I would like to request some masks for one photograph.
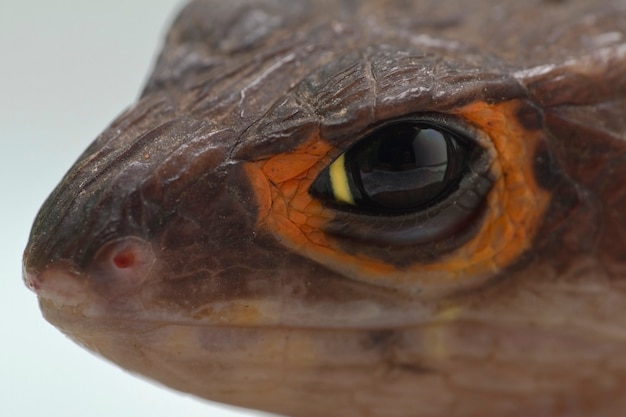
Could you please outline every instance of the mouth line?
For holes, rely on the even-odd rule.
[[[59,307],[67,306],[76,307],[86,302],[88,297],[88,293],[83,275],[78,272],[66,262],[58,262],[47,267],[42,270],[32,270],[25,266],[23,268],[23,279],[26,286],[37,295],[40,300],[45,299]]]
[[[435,316],[408,324],[399,323],[386,325],[357,326],[353,325],[326,326],[306,324],[266,323],[252,324],[236,323],[227,321],[223,323],[199,319],[186,319],[182,317],[166,317],[164,313],[159,317],[147,317],[147,314],[129,314],[110,312],[103,312],[95,314],[85,314],[83,309],[66,305],[58,309],[51,301],[40,298],[40,306],[45,318],[54,325],[63,329],[67,329],[66,324],[92,331],[101,330],[124,330],[136,332],[148,332],[170,326],[174,327],[207,328],[254,329],[272,331],[280,331],[341,332],[410,331],[420,328],[450,324],[450,320]]]

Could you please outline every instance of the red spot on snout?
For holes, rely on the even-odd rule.
[[[88,276],[101,285],[106,285],[109,291],[113,291],[117,288],[121,292],[127,292],[130,287],[134,287],[139,288],[148,276],[155,261],[155,257],[152,246],[149,242],[138,237],[131,236],[111,241],[105,244],[95,255],[92,264],[86,271]],[[99,291],[104,291],[101,287]]]
[[[74,268],[72,264],[66,261],[57,261],[41,269],[32,269],[24,268],[23,272],[25,284],[41,298],[54,303],[57,307],[64,306],[77,306],[86,300],[87,296],[84,277]]]
[[[114,256],[113,261],[116,267],[120,269],[124,269],[132,267],[135,263],[136,257],[135,253],[131,250],[125,250]]]
[[[32,291],[37,292],[41,287],[41,286],[38,280],[37,274],[32,272],[28,271],[25,269],[23,272],[23,279],[26,286]]]

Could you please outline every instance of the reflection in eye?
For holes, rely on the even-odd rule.
[[[471,143],[459,134],[431,122],[417,121],[403,121],[381,127],[358,142],[339,157],[316,179],[311,188],[312,194],[329,202],[369,210],[400,212],[415,211],[431,206],[446,197],[458,183],[465,168]]]

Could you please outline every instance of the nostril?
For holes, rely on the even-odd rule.
[[[125,269],[129,268],[133,266],[136,260],[135,253],[131,250],[124,250],[113,257],[113,262],[117,268],[121,269]]]
[[[88,270],[88,274],[97,282],[107,287],[112,290],[116,288],[123,289],[140,286],[146,279],[151,269],[155,259],[151,244],[139,237],[131,236],[109,242],[100,248],[94,257],[92,265]]]

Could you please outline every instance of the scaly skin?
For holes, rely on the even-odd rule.
[[[84,153],[48,199],[36,219],[24,257],[24,280],[38,295],[45,318],[77,342],[128,369],[185,392],[214,400],[296,417],[626,416],[626,6],[622,0],[545,2],[377,1],[195,0],[184,9],[171,30],[159,60],[140,100],[108,127]],[[452,195],[425,209],[397,216],[344,210],[309,193],[312,182],[348,148],[382,123],[418,116],[455,125],[481,150]]]

